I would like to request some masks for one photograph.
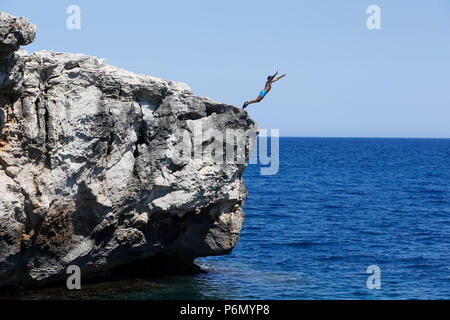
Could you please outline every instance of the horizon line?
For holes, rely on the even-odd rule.
[[[408,139],[439,140],[450,140],[450,137],[382,137],[372,136],[368,137],[360,136],[278,136],[281,138],[299,138],[320,139]],[[258,137],[270,137],[270,135],[258,135]]]

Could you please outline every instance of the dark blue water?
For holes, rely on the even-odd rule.
[[[231,255],[196,260],[210,273],[202,275],[131,281],[117,284],[106,284],[106,289],[85,287],[82,291],[86,298],[153,299],[450,299],[450,140],[392,139],[324,139],[280,138],[280,170],[276,176],[261,176],[259,165],[250,165],[243,174],[249,193],[244,209],[246,216],[239,244]],[[381,289],[368,290],[366,283],[368,276],[366,270],[372,264],[381,268]],[[37,297],[44,297],[41,291]]]
[[[210,286],[226,291],[226,295],[236,298],[296,299],[450,299],[450,140],[398,139],[324,139],[280,138],[280,169],[278,175],[261,177],[258,165],[249,165],[244,175],[249,194],[245,207],[246,218],[239,243],[231,256],[198,260],[214,272],[206,277]],[[368,290],[366,268],[371,265],[378,265],[381,270],[381,289]]]

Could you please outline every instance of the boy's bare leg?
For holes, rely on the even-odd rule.
[[[251,104],[260,102],[262,99],[262,98],[259,94],[258,97],[256,99],[248,101],[245,102],[243,107],[244,109],[249,105]]]

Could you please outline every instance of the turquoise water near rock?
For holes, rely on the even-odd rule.
[[[141,299],[450,299],[450,140],[440,139],[336,139],[314,138],[280,138],[280,170],[276,176],[261,176],[259,165],[250,165],[243,174],[249,193],[244,209],[246,216],[239,243],[230,256],[201,258],[196,261],[209,273],[193,276],[182,276],[143,280],[132,280],[88,286],[76,293],[65,290],[39,291],[24,296],[30,298]],[[366,271],[371,264],[381,268],[381,289],[368,290],[366,283],[368,275]]]

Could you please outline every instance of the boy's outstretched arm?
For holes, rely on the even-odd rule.
[[[286,76],[286,74],[284,74],[282,75],[277,78],[271,81],[273,82],[277,81],[282,78]]]

